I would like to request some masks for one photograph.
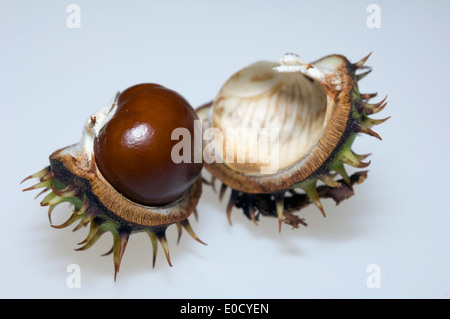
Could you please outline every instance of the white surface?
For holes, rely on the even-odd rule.
[[[132,6],[125,1],[73,1],[81,7],[81,29],[69,29],[66,24],[68,1],[0,1],[0,8],[0,168],[1,224],[0,297],[83,298],[307,298],[311,297],[376,298],[449,298],[450,284],[448,184],[449,134],[448,64],[450,23],[448,17],[449,1],[378,1],[381,11],[381,29],[369,29],[366,24],[368,1],[222,1],[142,1]],[[389,121],[376,128],[383,141],[364,136],[357,139],[353,148],[360,154],[372,152],[369,178],[356,188],[356,196],[336,207],[331,200],[325,200],[326,219],[313,207],[302,210],[310,226],[294,230],[285,225],[280,235],[276,220],[263,220],[257,228],[237,210],[233,212],[233,226],[229,226],[224,213],[225,205],[206,187],[199,208],[200,220],[191,222],[197,234],[208,246],[200,245],[184,233],[180,244],[176,246],[176,228],[171,226],[168,232],[173,268],[168,267],[160,248],[155,269],[151,268],[151,244],[144,234],[132,236],[123,260],[117,282],[113,281],[113,257],[99,257],[112,245],[109,233],[85,253],[72,250],[86,236],[86,229],[73,233],[71,229],[57,230],[49,227],[46,209],[33,199],[37,192],[21,193],[20,179],[47,166],[49,154],[59,148],[79,141],[85,118],[106,104],[117,91],[141,82],[157,82],[182,93],[195,107],[210,100],[229,76],[241,67],[260,59],[278,60],[287,52],[296,52],[307,62],[331,53],[342,53],[355,62],[371,51],[373,72],[361,82],[361,92],[379,92],[380,99],[388,95],[388,106],[377,118],[392,116]],[[81,288],[68,289],[66,266],[77,263],[81,270]],[[369,264],[380,265],[381,287],[369,289],[366,284]],[[61,205],[54,212],[55,223],[64,221],[71,209]]]

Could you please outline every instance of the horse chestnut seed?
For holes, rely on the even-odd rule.
[[[171,267],[169,248],[165,233],[169,225],[176,224],[179,239],[184,228],[193,239],[203,244],[192,229],[188,219],[192,213],[197,216],[196,208],[202,192],[201,160],[193,161],[189,154],[194,154],[197,114],[188,102],[179,94],[160,85],[146,83],[133,86],[116,95],[113,102],[92,115],[86,120],[80,142],[57,150],[49,156],[50,165],[24,179],[38,178],[39,182],[23,191],[44,188],[38,196],[49,191],[40,204],[49,207],[48,215],[50,222],[52,213],[57,205],[67,202],[73,205],[73,213],[63,224],[51,226],[57,228],[65,228],[78,221],[74,231],[90,224],[88,235],[76,250],[85,250],[92,246],[104,233],[111,232],[113,239],[113,246],[109,253],[113,254],[115,280],[119,270],[122,258],[131,234],[140,232],[148,235],[151,241],[153,250],[153,266],[155,266],[158,240]],[[182,141],[173,140],[172,136],[179,137],[182,131]]]
[[[187,162],[175,163],[172,158],[172,149],[177,142],[171,139],[172,132],[178,128],[185,128],[190,132],[191,140],[191,154],[194,154],[194,121],[198,119],[197,115],[189,103],[179,94],[160,85],[147,83],[133,86],[121,93],[117,99],[117,108],[115,114],[102,128],[94,141],[94,152],[96,164],[104,177],[116,190],[131,201],[148,206],[156,206],[168,204],[178,199],[184,194],[200,175],[202,164],[193,161]]]

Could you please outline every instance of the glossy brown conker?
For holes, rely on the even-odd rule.
[[[190,133],[190,140],[191,154],[194,154],[194,130],[195,122],[198,118],[195,112],[186,99],[176,92],[157,84],[145,83],[130,87],[121,93],[117,99],[117,108],[112,118],[103,126],[94,142],[94,153],[97,166],[103,176],[114,188],[118,192],[133,202],[148,206],[159,206],[174,202],[184,194],[199,176],[202,168],[202,163],[196,163],[193,159],[189,162],[175,163],[172,157],[172,149],[179,141],[171,139],[172,133],[176,128],[186,128]]]

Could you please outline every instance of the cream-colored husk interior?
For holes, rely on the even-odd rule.
[[[313,146],[318,140],[324,127],[325,118],[327,109],[327,94],[319,83],[298,72],[292,73],[281,73],[273,70],[279,63],[263,61],[251,65],[233,75],[224,85],[215,99],[210,113],[212,127],[218,129],[215,133],[215,146],[224,163],[234,170],[253,175],[274,173],[300,160]]]

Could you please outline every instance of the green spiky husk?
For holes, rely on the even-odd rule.
[[[102,256],[113,254],[114,270],[114,281],[116,279],[124,252],[131,234],[142,232],[149,236],[153,250],[153,268],[156,260],[158,243],[160,243],[164,251],[168,264],[172,266],[170,258],[168,244],[165,233],[170,225],[145,226],[126,221],[106,208],[92,191],[90,184],[87,180],[76,175],[66,168],[63,163],[50,157],[50,165],[37,173],[29,176],[24,181],[31,178],[38,178],[39,182],[35,185],[23,190],[26,191],[41,188],[45,189],[35,197],[47,192],[49,193],[40,201],[41,206],[49,206],[48,215],[51,226],[58,229],[66,228],[78,222],[73,231],[89,226],[89,231],[87,236],[82,242],[78,243],[77,251],[85,250],[93,246],[102,235],[108,232],[113,235],[113,244],[111,249]],[[73,207],[73,213],[65,222],[59,225],[52,224],[51,217],[54,208],[61,203],[70,203]],[[176,223],[179,242],[183,228],[195,239],[204,244],[194,233],[188,220],[184,219]],[[197,219],[197,213],[195,209],[194,214]]]
[[[278,218],[280,232],[282,222],[298,229],[299,225],[307,225],[304,219],[294,214],[306,206],[312,203],[316,205],[325,218],[325,213],[320,198],[331,198],[337,203],[354,195],[353,185],[362,183],[367,177],[367,171],[356,172],[349,177],[344,165],[348,165],[358,168],[365,168],[371,163],[362,161],[370,155],[358,155],[351,150],[357,134],[366,134],[381,139],[377,133],[371,130],[372,126],[380,124],[389,118],[377,120],[368,116],[380,112],[386,105],[385,99],[373,105],[367,102],[378,94],[361,94],[358,87],[358,81],[371,72],[370,68],[363,65],[371,54],[355,64],[348,63],[346,67],[348,73],[353,80],[353,84],[349,93],[351,104],[351,109],[348,115],[346,126],[341,138],[330,155],[318,169],[305,179],[293,184],[289,187],[270,193],[262,193],[252,194],[237,190],[222,182],[219,198],[222,199],[227,188],[231,188],[231,192],[227,206],[227,216],[231,225],[231,212],[234,207],[241,209],[246,217],[256,224],[260,216],[265,216]],[[204,180],[206,184],[214,186],[216,179],[213,175],[211,181]],[[362,69],[369,70],[357,75],[356,71]],[[337,174],[343,178],[336,180]],[[320,181],[325,185],[317,186]]]

